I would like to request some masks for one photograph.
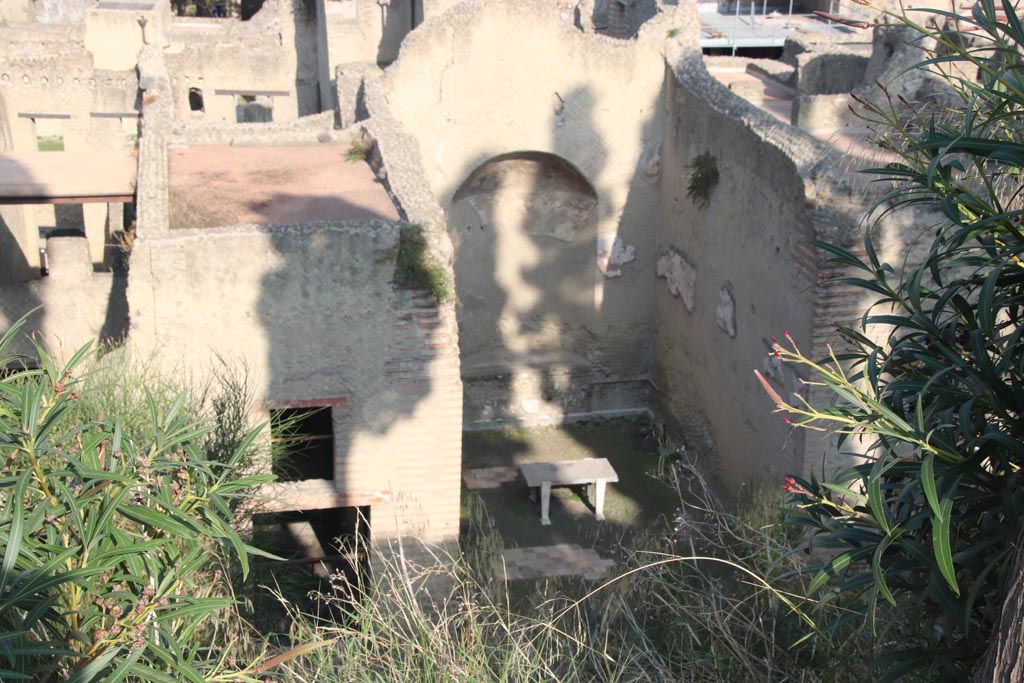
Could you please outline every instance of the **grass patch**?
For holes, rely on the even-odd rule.
[[[354,163],[368,160],[373,148],[373,142],[362,138],[354,138],[350,143],[344,155],[345,161]]]
[[[421,226],[413,225],[401,228],[398,245],[384,252],[384,258],[394,258],[395,262],[394,282],[399,286],[425,291],[439,304],[447,303],[454,300],[453,285],[447,271],[430,252]]]
[[[504,583],[493,580],[491,561],[509,541],[500,537],[498,514],[472,493],[467,499],[467,527],[460,556],[407,544],[368,585],[358,588],[362,598],[353,602],[351,589],[339,581],[315,597],[330,608],[308,613],[297,603],[282,601],[290,620],[289,631],[269,637],[270,647],[287,647],[302,643],[332,643],[292,659],[277,672],[277,679],[291,683],[321,680],[324,674],[353,683],[388,681],[560,681],[565,683],[674,681],[767,683],[804,682],[848,683],[874,679],[865,664],[864,641],[849,630],[800,642],[810,629],[792,609],[809,610],[782,591],[799,589],[799,578],[783,582],[778,575],[796,566],[777,524],[779,496],[771,489],[754,489],[743,498],[750,508],[733,515],[717,511],[701,474],[684,463],[669,465],[671,486],[681,503],[674,522],[647,526],[618,548],[616,570],[606,581],[588,581],[571,577]],[[343,618],[325,618],[324,614],[344,614]]]
[[[59,135],[52,135],[48,136],[41,136],[37,137],[37,149],[42,152],[51,151],[65,151],[65,145],[63,136]]]

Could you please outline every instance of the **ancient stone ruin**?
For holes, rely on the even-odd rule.
[[[896,33],[842,34],[823,22],[761,14],[768,47],[781,48],[782,61],[734,56],[741,39],[703,28],[706,8],[690,1],[328,0],[205,3],[161,0],[65,3],[60,12],[41,0],[5,2],[0,14],[0,318],[4,326],[38,306],[29,327],[58,354],[91,340],[150,355],[175,376],[202,377],[221,359],[244,364],[258,377],[262,409],[276,419],[323,407],[304,428],[318,443],[270,493],[276,510],[359,510],[369,518],[375,542],[408,536],[439,544],[458,535],[462,430],[553,424],[590,417],[654,414],[726,483],[818,466],[828,445],[791,432],[772,412],[751,374],[760,369],[781,395],[807,391],[796,376],[772,360],[769,338],[785,329],[812,355],[826,353],[835,321],[853,319],[870,303],[831,281],[838,272],[807,240],[854,244],[867,190],[849,172],[864,135],[846,109],[846,94],[900,71],[908,56]],[[395,270],[404,250],[418,248],[418,266],[453,284],[451,298],[414,287]],[[896,263],[911,228],[887,223],[884,243]],[[927,89],[928,83],[903,82],[908,97]],[[726,56],[701,54],[724,41]]]

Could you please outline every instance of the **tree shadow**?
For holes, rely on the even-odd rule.
[[[398,46],[406,34],[414,28],[417,0],[393,0],[388,4],[380,4],[382,35],[381,40],[378,46],[376,61],[379,66],[386,66],[392,63],[398,56]],[[417,15],[422,17],[422,11]]]
[[[599,227],[612,208],[602,203],[612,188],[595,187],[567,158],[579,158],[579,150],[571,147],[585,141],[589,173],[598,178],[610,155],[593,121],[595,97],[587,86],[561,95],[551,125],[552,153],[527,150],[497,155],[465,171],[449,208],[449,231],[455,247],[456,287],[461,304],[458,312],[466,420],[480,426],[508,424],[519,418],[553,422],[590,415],[598,403],[618,400],[600,388],[624,376],[645,376],[651,364],[649,301],[623,301],[638,294],[633,282],[653,275],[653,255],[640,257],[651,269],[636,273],[612,295],[619,310],[634,310],[618,328],[605,318],[604,275],[598,266]],[[505,483],[502,494],[483,494],[497,510],[504,510],[510,520],[497,520],[497,527],[512,539],[532,539],[538,542],[578,542],[581,536],[618,536],[648,522],[640,515],[632,521],[591,524],[583,514],[589,501],[569,491],[555,491],[551,516],[573,521],[537,532],[534,508],[521,481],[517,488]],[[533,454],[512,431],[510,445],[488,458],[467,455],[474,463],[489,462],[491,466],[517,467],[526,459],[554,461],[574,457],[604,457],[605,451],[582,431],[570,426],[559,431],[577,444],[574,453]],[[643,488],[635,477],[646,478],[645,465],[619,462],[619,476],[630,482],[617,493],[627,506],[643,507]],[[657,190],[633,183],[622,214],[623,223],[634,218],[635,206],[657,197]],[[619,360],[605,349],[602,337],[610,332],[623,338],[620,347],[639,340],[641,346]],[[569,118],[574,129],[572,137],[559,134]],[[642,224],[618,231],[628,238]],[[652,134],[657,122],[651,117],[644,134]],[[481,437],[469,432],[465,437],[471,445]]]
[[[386,543],[399,537],[421,537],[429,543],[457,536],[460,430],[451,408],[459,403],[456,357],[448,352],[449,314],[427,295],[395,284],[395,265],[404,223],[366,220],[380,215],[368,213],[342,196],[329,199],[292,197],[274,198],[294,203],[303,215],[326,211],[333,219],[304,225],[270,226],[259,229],[274,266],[261,276],[255,314],[265,337],[267,362],[266,407],[272,409],[325,407],[329,410],[333,457],[329,487],[336,494],[328,501],[296,501],[296,508],[306,511],[321,540],[330,534],[315,518],[319,509],[358,508],[368,515],[371,543]],[[442,381],[451,366],[455,396],[446,396]],[[295,486],[309,485],[300,475]],[[337,221],[339,213],[353,220]]]

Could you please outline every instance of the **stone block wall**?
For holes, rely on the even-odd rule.
[[[273,121],[284,121],[319,112],[318,73],[315,16],[294,12],[292,2],[283,0],[267,0],[259,12],[247,22],[236,19],[176,18],[171,21],[167,34],[166,64],[170,76],[177,121],[236,121],[239,97],[253,97],[257,103],[271,108]],[[191,111],[188,92],[193,88],[202,92],[203,111]]]

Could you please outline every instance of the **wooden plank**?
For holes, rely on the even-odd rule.
[[[214,95],[219,96],[247,96],[286,97],[290,96],[290,91],[270,90],[249,90],[227,89],[214,89]]]
[[[17,118],[32,119],[47,119],[68,120],[72,118],[72,114],[56,113],[19,113]]]
[[[328,397],[305,399],[271,400],[267,400],[264,405],[266,409],[274,410],[277,409],[296,409],[326,407],[347,408],[349,404],[347,396],[337,396],[333,397]]]
[[[44,205],[71,204],[135,202],[135,194],[108,194],[106,195],[85,195],[63,196],[0,196],[0,205]]]
[[[316,479],[296,482],[266,484],[259,487],[253,492],[253,500],[245,506],[250,513],[261,513],[311,510],[369,506],[391,501],[390,495],[382,491],[356,492],[344,492],[337,490],[333,480]]]

